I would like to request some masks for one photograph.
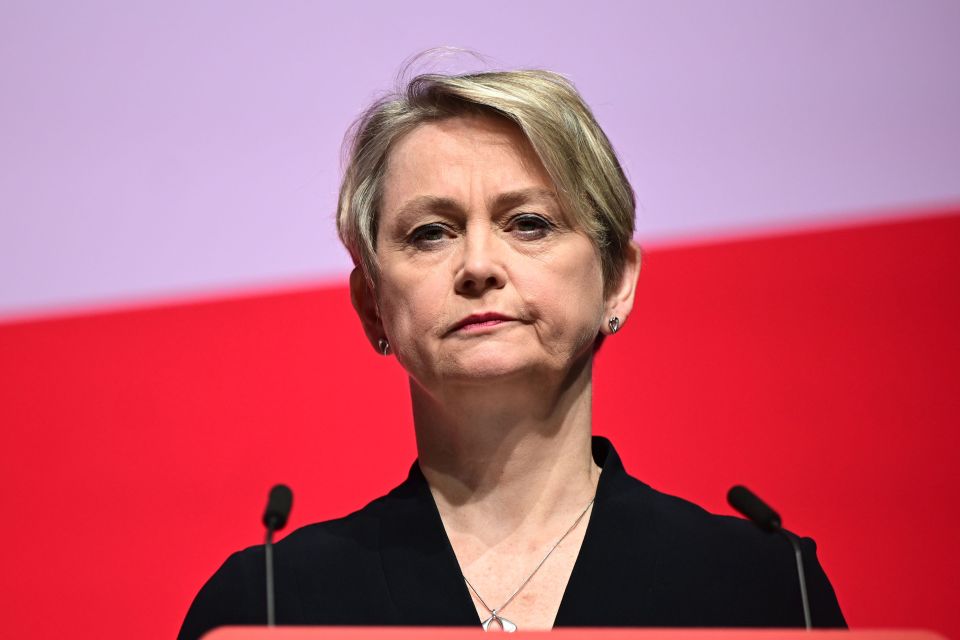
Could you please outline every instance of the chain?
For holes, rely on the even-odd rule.
[[[494,609],[487,605],[476,589],[469,581],[464,574],[463,577],[466,583],[480,602],[495,618],[499,618],[499,612],[503,611],[512,601],[525,587],[569,534],[575,529],[594,503],[595,499],[594,497],[587,505],[574,522],[550,549],[536,567],[502,605],[498,608]]]

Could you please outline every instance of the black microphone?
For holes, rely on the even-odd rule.
[[[272,626],[276,625],[275,614],[274,578],[273,567],[273,533],[280,530],[286,525],[291,510],[293,497],[291,489],[285,485],[277,484],[270,491],[267,506],[263,515],[262,521],[266,529],[265,545],[266,581],[267,625]]]
[[[728,503],[735,509],[762,529],[769,531],[774,531],[781,528],[781,518],[777,513],[746,487],[738,485],[731,488],[727,495]]]
[[[277,484],[270,491],[267,505],[262,520],[263,524],[268,530],[279,531],[285,527],[292,505],[292,492],[290,488],[282,484]]]
[[[778,513],[774,510],[749,489],[741,485],[737,485],[728,490],[727,501],[732,507],[763,530],[780,533],[789,541],[794,551],[796,562],[806,630],[812,630],[812,624],[801,550],[799,543],[794,535],[782,528],[782,521]]]

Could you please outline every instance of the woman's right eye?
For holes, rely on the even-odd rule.
[[[431,245],[436,245],[446,237],[447,231],[441,224],[432,223],[416,228],[410,235],[408,241],[411,244],[419,248],[430,248]]]

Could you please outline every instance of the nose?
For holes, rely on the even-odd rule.
[[[467,296],[479,296],[488,290],[502,288],[506,282],[506,274],[501,258],[501,252],[494,232],[489,229],[471,229],[466,233],[462,248],[462,258],[455,279],[455,289],[457,293]]]

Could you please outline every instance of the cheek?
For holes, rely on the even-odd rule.
[[[407,277],[402,273],[395,273],[387,280],[382,281],[381,310],[383,324],[386,332],[396,344],[398,350],[416,340],[416,338],[434,330],[440,317],[440,308],[443,298],[442,292],[430,278],[424,278],[422,273],[416,277]]]
[[[592,343],[602,319],[604,307],[602,276],[599,261],[592,249],[592,245],[565,260],[552,264],[549,269],[539,272],[539,277],[526,278],[518,288],[525,293],[524,297],[533,318],[542,328],[543,337],[550,341],[558,341],[564,344],[573,344],[574,349],[583,343]]]

